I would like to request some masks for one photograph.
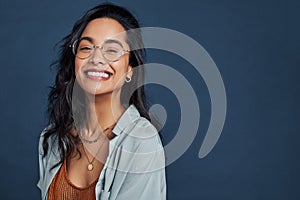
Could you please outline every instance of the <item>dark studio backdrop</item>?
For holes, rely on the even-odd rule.
[[[300,54],[299,1],[265,0],[240,1],[236,0],[223,1],[219,0],[151,1],[123,0],[113,2],[126,7],[133,12],[143,26],[163,27],[179,31],[189,36],[202,45],[211,56],[218,67],[225,85],[227,97],[227,115],[222,135],[213,150],[203,159],[198,159],[198,153],[209,124],[210,116],[210,97],[205,83],[200,75],[194,72],[191,65],[185,60],[173,54],[153,49],[148,50],[147,62],[154,62],[171,66],[184,75],[196,91],[201,111],[198,134],[192,144],[184,154],[167,168],[168,200],[191,199],[217,200],[221,199],[232,200],[300,199],[299,180],[300,128],[299,91]],[[1,27],[0,32],[1,78],[0,121],[1,127],[0,164],[0,199],[40,199],[40,194],[36,184],[38,180],[38,138],[41,131],[47,123],[46,112],[48,88],[54,81],[55,69],[50,70],[49,66],[56,58],[58,49],[54,47],[71,29],[75,21],[88,9],[104,1],[75,1],[1,0],[0,5],[0,15]],[[163,144],[170,142],[177,130],[180,121],[179,102],[169,89],[158,85],[148,85],[147,89],[150,95],[150,103],[163,105],[169,116],[162,131]]]

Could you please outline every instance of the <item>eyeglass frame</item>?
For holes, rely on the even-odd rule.
[[[76,48],[78,48],[78,46],[76,47],[76,45],[80,43],[82,40],[86,40],[93,44],[93,43],[89,37],[82,37],[84,38],[77,39],[70,45],[68,46],[72,48],[72,53],[77,57],[80,59],[86,59],[92,56],[95,52],[96,48],[99,48],[101,53],[101,54],[106,61],[111,62],[115,62],[119,60],[125,53],[129,53],[131,51],[129,50],[125,50],[121,42],[117,41],[119,40],[109,39],[105,40],[101,45],[92,45],[92,50],[88,57],[82,58],[77,56]],[[119,56],[116,60],[111,60],[106,58],[105,53],[103,53],[103,44],[108,41],[110,41],[110,40],[115,42],[119,44],[122,49],[122,50]]]

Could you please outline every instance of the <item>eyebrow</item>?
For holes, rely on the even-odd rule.
[[[108,39],[103,42],[105,43],[116,43],[119,44],[123,49],[123,44],[119,41],[114,39]],[[85,40],[90,41],[88,42],[94,43],[94,39],[90,37],[86,37],[88,36],[84,37],[83,37],[79,39],[80,41]]]
[[[106,43],[116,43],[119,44],[123,49],[123,46],[121,42],[117,40],[113,39],[109,39],[104,41]]]
[[[93,39],[90,37],[83,37],[79,39],[79,41],[86,40],[92,43],[94,43],[94,39]]]

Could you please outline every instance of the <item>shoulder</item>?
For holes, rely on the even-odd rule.
[[[40,134],[39,139],[39,154],[43,155],[44,154],[43,145],[44,141],[46,138],[45,136],[48,132],[53,126],[52,125],[48,125],[48,126],[44,128]],[[55,134],[50,135],[47,139],[48,149],[48,153],[49,151],[50,150],[51,150],[54,145],[55,147],[56,141],[57,143],[57,138]]]
[[[134,124],[133,128],[132,129],[129,134],[134,137],[136,137],[142,139],[149,139],[155,137],[159,137],[157,129],[154,126],[149,120],[143,117],[139,117]]]
[[[152,150],[161,146],[161,143],[159,135],[157,130],[151,122],[147,119],[141,116],[140,115],[138,111],[134,105],[130,105],[126,110],[121,117],[117,123],[113,131],[115,134],[126,140],[123,141],[123,145],[128,145],[128,148],[135,148],[142,145],[144,149],[147,146],[151,147]]]
[[[157,130],[149,120],[141,116],[140,115],[139,111],[137,109],[134,105],[130,105],[123,114],[118,121],[113,131],[118,135],[122,132],[124,131],[128,132],[132,132],[133,130],[137,131],[141,131],[141,134],[146,134],[157,133]],[[140,135],[141,137],[143,136],[141,135]]]
[[[152,125],[150,121],[145,118],[140,116],[137,110],[134,106],[130,106],[125,112],[116,125],[118,126],[117,141],[113,143],[118,151],[122,151],[121,155],[129,160],[134,159],[136,162],[133,163],[148,163],[153,160],[164,160],[164,150],[157,129]],[[149,159],[149,162],[145,161]]]
[[[128,125],[117,138],[115,142],[111,143],[113,151],[112,156],[108,165],[117,171],[120,171],[132,174],[142,174],[150,172],[157,172],[165,167],[165,161],[164,150],[158,133],[155,127],[146,119],[142,117],[138,117],[133,123],[128,124]]]

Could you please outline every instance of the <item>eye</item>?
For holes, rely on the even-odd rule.
[[[92,46],[79,46],[78,50],[82,52],[88,52],[92,51],[93,47],[92,49]]]
[[[107,40],[109,41],[105,41],[105,43],[103,45],[103,52],[107,54],[115,55],[119,55],[122,51],[123,47],[122,49],[122,46],[120,46],[119,42],[117,42],[113,40]]]
[[[93,49],[93,44],[89,41],[85,39],[81,39],[83,40],[80,40],[78,45],[77,52],[86,53],[90,53]]]
[[[120,50],[120,49],[115,48],[111,47],[109,47],[103,51],[106,53],[113,54],[119,54]]]

